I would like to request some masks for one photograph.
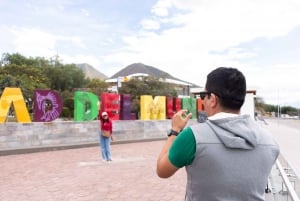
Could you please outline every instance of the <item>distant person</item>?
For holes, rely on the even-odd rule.
[[[240,109],[244,102],[246,93],[246,81],[244,75],[238,70],[234,68],[221,67],[214,70],[208,74],[205,89],[200,95],[204,105],[204,109],[208,117],[205,121],[185,127],[192,116],[191,112],[187,115],[186,110],[182,110],[176,113],[172,119],[172,128],[168,134],[168,138],[158,157],[157,164],[157,175],[162,178],[167,178],[171,176],[182,167],[186,167],[187,179],[185,201],[243,201],[247,200],[256,201],[261,201],[265,200],[264,195],[271,169],[275,162],[279,154],[279,147],[273,138],[271,134],[258,125],[249,115],[240,115]]]
[[[100,124],[100,130],[99,135],[101,152],[103,161],[112,161],[111,156],[111,152],[110,145],[112,140],[113,142],[112,127],[112,122],[109,117],[107,112],[103,111],[100,116],[99,114]]]

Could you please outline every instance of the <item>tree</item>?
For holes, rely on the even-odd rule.
[[[18,53],[13,54],[5,53],[3,55],[2,53],[1,64],[2,65],[6,65],[13,64],[18,65],[27,64],[28,59],[27,58],[23,56]]]
[[[25,64],[21,64],[21,65],[12,63],[14,64],[8,64],[1,68],[0,71],[0,84],[1,82],[0,90],[1,94],[5,87],[16,87],[21,88],[24,97],[27,102],[31,105],[33,100],[34,92],[35,89],[43,89],[48,88],[48,83],[49,83],[47,78],[44,74],[41,68],[32,67]]]
[[[74,93],[70,91],[66,90],[61,93],[61,95],[63,102],[63,108],[61,116],[62,117],[72,118],[74,113]]]
[[[62,91],[67,90],[71,91],[75,88],[80,88],[84,87],[87,83],[87,80],[85,79],[85,75],[83,71],[75,66],[74,64],[70,64],[64,65],[60,64],[60,65],[56,64],[56,67],[50,67],[45,70],[48,77],[50,81],[50,88],[61,92]]]
[[[86,86],[88,90],[89,91],[99,96],[100,95],[104,92],[106,92],[109,86],[110,85],[106,82],[102,80],[98,79],[95,79],[95,78],[91,80],[88,79],[88,84],[87,82]]]
[[[162,79],[149,76],[150,77],[133,78],[128,81],[129,82],[124,82],[123,81],[122,86],[118,91],[122,94],[130,94],[135,97],[141,96],[142,95],[163,96],[171,96],[176,97],[177,93],[173,85],[170,84],[163,81]]]
[[[131,112],[137,113],[139,112],[140,104],[140,96],[144,95],[161,96],[168,96],[177,97],[177,93],[173,85],[172,85],[168,83],[164,82],[162,78],[157,78],[149,76],[150,77],[145,77],[133,78],[128,81],[129,82],[124,82],[123,81],[122,86],[119,90],[120,95],[121,94],[130,94],[131,98]]]
[[[271,113],[273,112],[278,115],[277,113],[279,112],[278,110],[280,107],[280,113],[283,114],[287,114],[291,116],[297,116],[298,114],[298,109],[294,107],[288,106],[283,106],[268,104],[266,104],[262,98],[258,97],[255,100],[255,109],[263,114],[267,113]]]
[[[31,58],[33,57],[27,58],[17,53],[13,54],[4,53],[1,58],[0,79],[0,91],[1,95],[5,87],[20,87],[25,98],[28,103],[33,100],[34,92],[35,89],[48,89],[55,90],[64,94],[68,94],[68,96],[63,98],[64,106],[66,104],[68,108],[63,108],[67,111],[73,112],[74,108],[69,104],[74,102],[70,97],[69,93],[65,92],[65,91],[72,93],[74,88],[84,88],[88,81],[85,77],[84,72],[73,64],[62,64],[59,59],[58,55],[57,55],[49,60],[47,60],[41,57]],[[29,110],[31,110],[32,105],[29,103]],[[69,112],[66,112],[67,116],[69,116]]]

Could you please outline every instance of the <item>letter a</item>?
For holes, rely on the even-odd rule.
[[[20,123],[30,123],[31,121],[22,93],[20,88],[7,88],[9,87],[5,88],[2,94],[0,101],[0,123],[5,123],[7,117],[12,102],[13,104],[17,120]]]

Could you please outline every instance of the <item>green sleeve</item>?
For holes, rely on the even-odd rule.
[[[183,167],[192,163],[195,157],[196,147],[196,143],[194,135],[190,127],[186,127],[176,138],[170,148],[168,157],[170,161],[175,167],[179,168]]]

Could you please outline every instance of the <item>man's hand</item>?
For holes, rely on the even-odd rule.
[[[172,128],[174,131],[179,132],[185,127],[189,120],[190,118],[191,120],[192,114],[192,113],[187,114],[187,110],[181,110],[179,111],[175,114],[174,115],[172,118]]]
[[[157,163],[157,167],[156,171],[158,176],[162,178],[167,178],[173,175],[178,169],[178,168],[173,165],[170,161],[168,157],[168,153],[171,146],[176,137],[177,136],[171,136],[169,137],[168,137],[166,142],[161,151],[158,157]],[[192,116],[192,113],[187,114],[187,110],[180,110],[173,116],[172,121],[172,130],[173,130],[179,133],[186,125],[188,121]]]

